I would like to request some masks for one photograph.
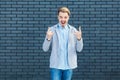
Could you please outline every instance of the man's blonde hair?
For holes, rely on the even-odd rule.
[[[70,10],[66,7],[60,7],[58,10],[58,14],[59,16],[59,12],[68,13],[66,14],[70,15]]]

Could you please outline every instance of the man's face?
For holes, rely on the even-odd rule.
[[[59,22],[63,28],[68,22],[69,18],[69,17],[68,13],[59,12],[58,18]]]

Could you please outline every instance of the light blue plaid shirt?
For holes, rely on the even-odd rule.
[[[69,33],[69,29],[67,25],[63,28],[60,24],[58,24],[58,28],[60,33],[59,34],[59,40],[60,38],[59,43],[59,51],[60,49],[59,54],[59,64],[58,69],[70,69],[68,63],[68,39]]]

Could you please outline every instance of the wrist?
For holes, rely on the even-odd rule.
[[[80,38],[81,39],[76,39],[79,41],[82,39]]]
[[[51,40],[47,38],[46,40],[49,41]]]

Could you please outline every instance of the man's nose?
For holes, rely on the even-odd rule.
[[[63,17],[62,21],[66,20],[64,19]]]

